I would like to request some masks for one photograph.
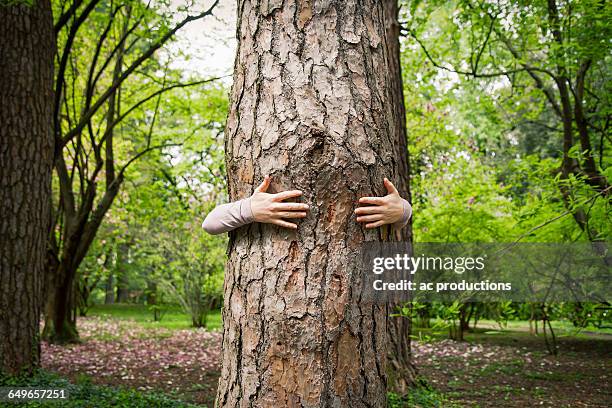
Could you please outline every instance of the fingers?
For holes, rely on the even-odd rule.
[[[383,215],[381,214],[373,214],[375,215],[370,215],[358,217],[356,219],[357,222],[373,222],[378,221],[383,219]]]
[[[399,194],[398,190],[395,187],[388,178],[384,178],[384,184],[389,194]]]
[[[359,199],[359,203],[362,204],[382,205],[386,204],[385,203],[384,199],[381,197],[362,197]]]
[[[286,191],[278,193],[274,195],[274,200],[277,201],[281,201],[292,198],[301,196],[302,194],[303,193],[299,190],[289,190],[291,191]]]
[[[379,227],[385,224],[384,223],[382,220],[371,223],[366,224],[366,229],[370,229]]]
[[[271,181],[271,177],[268,175],[267,174],[264,178],[263,182],[255,189],[255,192],[266,192],[270,185]]]
[[[277,219],[275,219],[271,221],[271,223],[285,228],[293,229],[297,229],[297,225],[283,220]]]
[[[305,218],[307,214],[306,212],[300,212],[291,211],[287,212],[278,212],[274,215],[280,218]]]
[[[275,207],[277,211],[308,211],[310,207],[306,204],[300,203],[278,203]]]
[[[365,206],[363,207],[359,207],[354,211],[356,215],[361,215],[374,214],[381,213],[383,209],[379,206]]]

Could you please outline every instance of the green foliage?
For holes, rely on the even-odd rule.
[[[123,407],[128,408],[162,408],[195,407],[194,405],[181,402],[159,393],[144,393],[129,389],[100,386],[92,385],[88,379],[74,384],[56,374],[40,370],[32,376],[24,377],[0,377],[0,387],[32,387],[50,389],[65,389],[70,397],[61,403],[61,407],[72,408],[80,408],[86,406],[100,408]],[[15,404],[11,403],[5,403],[7,407],[15,406],[32,408],[55,407],[59,406],[57,401],[32,401]]]
[[[552,39],[548,3],[541,1],[531,3],[515,2],[497,3],[462,1],[406,1],[402,17],[408,36],[402,43],[402,71],[404,76],[409,144],[412,161],[416,240],[425,242],[513,241],[517,239],[544,242],[558,242],[611,237],[608,205],[586,182],[585,176],[573,173],[565,180],[559,177],[562,149],[561,119],[555,112],[543,89],[547,90],[558,105],[556,83],[548,73],[566,72],[571,83],[580,68],[579,61],[591,61],[585,81],[589,92],[584,98],[584,111],[589,112],[591,152],[602,174],[609,175],[610,150],[608,122],[611,105],[609,87],[610,14],[612,9],[609,4],[595,1],[558,3],[565,39],[562,48]],[[571,213],[580,210],[588,213],[590,230],[588,235],[572,220]],[[567,154],[580,162],[585,160],[585,152],[576,142]],[[533,67],[543,81],[540,87],[524,66]],[[564,186],[572,192],[567,200],[562,200],[561,190]],[[545,226],[541,225],[565,213]]]
[[[573,144],[565,154],[582,168],[589,155],[594,158],[598,171],[610,181],[610,137],[609,120],[612,107],[610,96],[611,5],[597,0],[557,2],[559,25],[555,22],[549,2],[475,2],[470,0],[430,1],[409,0],[403,2],[401,21],[407,35],[402,40],[402,65],[412,177],[415,240],[419,242],[571,242],[585,240],[608,240],[612,235],[609,202],[590,185],[585,174],[577,171],[565,176],[560,173],[564,155],[563,118],[554,108],[561,103],[558,77],[570,87],[570,110],[580,105],[587,114],[590,152],[581,145],[576,122],[572,124]],[[573,304],[537,305],[503,302],[479,305],[471,319],[492,319],[502,326],[515,319],[568,319],[577,327],[599,324],[604,311],[595,303],[578,307]],[[435,333],[453,329],[460,316],[458,304],[411,305],[416,323],[429,328],[432,318]],[[580,101],[576,99],[580,70],[585,69],[585,93]],[[588,227],[581,226],[572,215],[581,213],[588,219]],[[560,44],[553,32],[559,29],[563,38]]]
[[[166,304],[179,302],[189,311],[194,311],[194,326],[205,325],[207,311],[221,304],[225,239],[205,234],[200,225],[207,211],[219,201],[224,199],[224,162],[221,133],[227,108],[227,99],[224,87],[211,86],[193,92],[185,90],[167,95],[164,107],[169,116],[160,118],[160,133],[170,140],[182,139],[184,143],[171,149],[153,152],[135,164],[127,176],[127,182],[104,221],[80,270],[80,283],[89,278],[90,284],[95,283],[91,301],[101,303],[104,297],[104,285],[111,276],[125,275],[131,293],[135,294],[131,301],[148,303],[152,316],[162,320]],[[191,126],[194,130],[188,137],[178,136]]]
[[[0,0],[0,7],[11,7],[20,6],[22,5],[30,7],[34,6],[34,5],[37,0]]]
[[[428,386],[418,386],[410,389],[407,396],[402,397],[390,391],[387,395],[388,402],[387,407],[392,408],[454,408],[459,406],[450,401],[442,394],[434,390]]]

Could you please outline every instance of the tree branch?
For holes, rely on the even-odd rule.
[[[83,12],[71,26],[58,66],[55,88],[54,115],[54,126],[56,142],[60,142],[60,120],[59,115],[61,107],[60,105],[62,93],[61,92],[65,78],[65,73],[72,46],[77,33],[80,27],[84,22],[95,7],[101,0],[91,0],[87,5]],[[84,127],[88,121],[84,121],[83,126]],[[60,145],[63,147],[65,143]]]
[[[74,15],[79,7],[80,7],[84,0],[74,0],[74,1],[68,10],[61,15],[55,25],[54,24],[54,29],[56,36],[59,32],[67,23]]]
[[[94,85],[97,81],[97,76],[95,81],[93,78],[95,70],[102,46],[106,39],[109,33],[115,18],[117,14],[121,9],[124,5],[119,5],[110,15],[109,20],[107,25],[98,40],[92,61],[89,70],[88,74],[86,90],[85,92],[86,96],[85,109],[89,108],[91,100],[93,96],[94,89]],[[121,39],[120,42],[121,44],[123,39]]]
[[[168,143],[166,144],[151,146],[143,150],[130,159],[120,170],[118,174],[118,178],[121,177],[123,178],[125,172],[129,166],[146,154],[154,150],[161,149],[167,147],[182,146],[182,143]]]
[[[491,22],[489,26],[489,28],[484,41],[481,48],[480,48],[476,58],[476,60],[472,68],[473,72],[477,72],[479,62],[486,46],[487,45],[494,27],[496,16],[491,18]]]
[[[488,78],[511,75],[512,74],[526,71],[526,68],[521,68],[488,73],[480,73],[476,71],[467,71],[457,70],[453,68],[450,68],[439,63],[434,59],[429,51],[423,43],[417,36],[414,30],[408,29],[409,34],[418,44],[431,64],[436,68],[462,75],[470,76],[476,78]]]
[[[224,76],[211,78],[203,80],[186,83],[175,84],[161,89],[151,94],[139,101],[124,112],[110,125],[111,127],[115,126],[126,118],[130,114],[139,107],[154,98],[164,93],[173,89],[179,88],[183,88],[200,85],[218,80],[230,76],[229,74]]]
[[[212,14],[213,9],[217,5],[219,0],[215,0],[212,6],[205,11],[197,15],[189,16],[184,19],[152,45],[124,71],[117,81],[114,82],[82,116],[78,124],[72,129],[68,133],[59,143],[60,147],[65,146],[67,142],[77,134],[82,131],[88,121],[100,108],[107,100],[110,96],[137,68],[160,48],[179,30],[189,22],[195,21]],[[100,0],[91,0],[95,2]]]

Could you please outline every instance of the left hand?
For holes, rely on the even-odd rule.
[[[388,193],[385,197],[363,197],[359,199],[359,205],[370,204],[366,206],[361,206],[354,211],[357,216],[356,221],[362,223],[366,223],[365,227],[369,229],[376,228],[386,224],[394,224],[403,220],[404,216],[404,201],[395,187],[386,177],[384,183]]]

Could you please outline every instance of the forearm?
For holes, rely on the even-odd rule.
[[[218,206],[208,214],[202,225],[203,228],[210,234],[214,235],[224,233],[233,230],[249,223],[253,222],[253,217],[251,209],[250,198],[246,198],[232,203],[225,204]]]

